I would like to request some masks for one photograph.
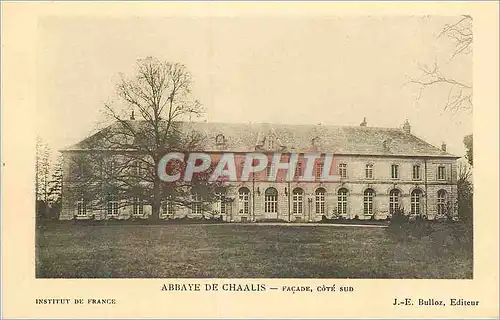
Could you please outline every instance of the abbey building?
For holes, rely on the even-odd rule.
[[[456,213],[457,187],[456,156],[447,152],[445,144],[437,148],[413,135],[408,121],[400,128],[369,127],[365,121],[359,126],[301,125],[213,123],[205,122],[183,123],[182,128],[198,132],[203,138],[202,151],[209,154],[231,153],[237,156],[250,152],[304,154],[312,152],[334,154],[332,166],[336,178],[328,181],[317,179],[313,181],[290,181],[253,178],[246,181],[233,181],[223,188],[219,188],[216,196],[207,201],[194,191],[190,202],[176,201],[168,196],[163,197],[158,214],[160,219],[172,219],[186,217],[217,216],[226,221],[247,221],[270,220],[295,221],[317,221],[323,218],[341,217],[345,219],[387,219],[397,210],[427,219],[435,219],[441,217],[453,217]],[[90,152],[85,140],[62,151],[64,160],[63,205],[61,219],[127,219],[132,217],[145,218],[153,214],[152,201],[142,194],[125,198],[118,193],[114,194],[102,188],[102,192],[86,192],[89,187],[82,184],[83,175],[73,175],[76,164],[72,159]],[[295,169],[295,176],[303,175],[305,167],[299,160]],[[313,175],[322,172],[324,164],[319,161],[314,165]],[[148,181],[129,180],[127,184],[145,185]],[[102,206],[90,205],[96,202],[96,198],[102,199]],[[99,132],[89,139],[99,139]],[[106,149],[98,151],[106,154]],[[131,162],[128,166],[136,165]]]

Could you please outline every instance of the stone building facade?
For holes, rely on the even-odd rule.
[[[211,215],[221,216],[225,221],[247,221],[270,220],[297,221],[317,221],[323,218],[341,217],[347,219],[385,219],[397,210],[428,219],[454,216],[456,212],[457,188],[457,177],[456,156],[447,153],[445,143],[439,149],[413,135],[408,121],[400,128],[369,127],[365,121],[359,126],[350,126],[258,124],[239,124],[199,122],[182,124],[186,130],[196,130],[204,135],[203,150],[214,155],[226,152],[234,153],[238,163],[246,152],[280,153],[332,153],[334,158],[332,167],[337,177],[332,181],[301,182],[297,181],[270,181],[257,175],[245,182],[231,182],[224,190],[224,195],[208,205]],[[132,216],[147,218],[152,212],[150,204],[141,202],[123,206],[117,205],[124,199],[113,199],[103,208],[97,210],[88,208],[84,202],[92,199],[74,201],[64,195],[74,182],[65,178],[63,184],[63,208],[60,219],[106,219],[112,218],[126,219]],[[164,199],[159,218],[166,219],[189,217],[198,217],[206,215],[206,206],[201,206],[196,202],[188,206],[177,206]],[[64,162],[64,177],[71,169],[71,157],[86,152],[84,144],[79,143],[62,151]],[[304,167],[299,165],[295,172],[297,176],[302,175]],[[315,163],[315,170],[319,170],[320,163]]]

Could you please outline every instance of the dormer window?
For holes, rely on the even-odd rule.
[[[269,136],[266,140],[266,146],[268,150],[270,150],[274,149],[274,140],[272,136]]]
[[[320,141],[319,137],[314,137],[311,141],[311,145],[314,147],[318,147]]]
[[[225,139],[224,135],[220,134],[218,134],[215,139],[216,145],[220,146],[225,144]]]
[[[302,177],[302,164],[301,162],[297,162],[295,169],[295,178],[298,179],[301,175]]]

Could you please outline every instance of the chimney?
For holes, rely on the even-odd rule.
[[[366,117],[364,117],[363,122],[359,125],[365,127],[367,126]]]
[[[133,109],[130,116],[130,120],[135,120],[134,110]]]
[[[447,146],[445,142],[443,142],[441,146],[441,150],[445,152],[447,151]]]
[[[412,133],[411,132],[411,127],[408,121],[408,119],[406,119],[404,124],[403,127],[403,131],[408,134]]]

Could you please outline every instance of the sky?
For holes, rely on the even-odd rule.
[[[470,84],[472,80],[472,56],[459,56],[450,60],[454,43],[438,35],[446,23],[453,23],[458,17],[427,16],[303,17],[228,17],[130,18],[68,17],[46,16],[38,21],[37,66],[37,131],[54,151],[78,142],[103,125],[102,107],[105,102],[115,99],[115,86],[119,72],[131,75],[137,59],[152,56],[162,60],[183,63],[193,75],[193,92],[207,110],[200,121],[227,122],[263,122],[293,124],[312,124],[359,125],[365,116],[369,127],[400,127],[407,118],[412,127],[412,133],[436,146],[447,143],[448,151],[459,156],[464,155],[463,136],[472,133],[472,112],[445,112],[444,107],[448,91],[446,86],[426,89],[418,100],[419,87],[407,81],[420,75],[419,66],[431,64],[437,61],[443,73]]]

